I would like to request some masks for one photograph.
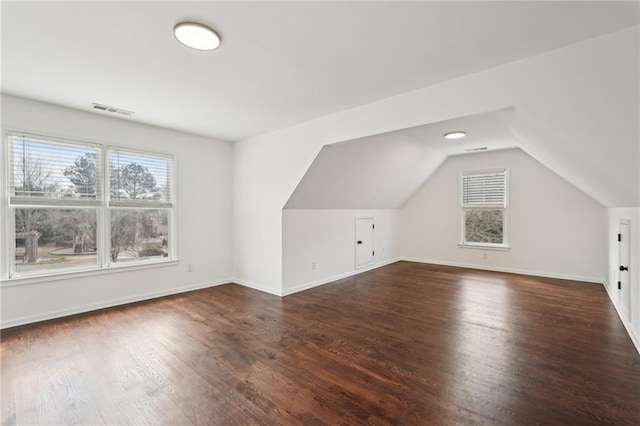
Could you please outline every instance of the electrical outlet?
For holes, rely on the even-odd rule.
[[[188,264],[187,267],[187,272],[193,272],[193,266],[192,264]]]
[[[487,259],[487,254],[488,253],[484,252],[482,254],[482,259],[486,259],[485,260]]]
[[[316,263],[315,261],[311,263],[311,269],[314,270],[316,269]]]

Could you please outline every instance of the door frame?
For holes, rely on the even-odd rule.
[[[357,264],[358,259],[357,255],[358,247],[357,240],[358,242],[358,235],[357,231],[358,227],[358,220],[371,219],[373,227],[371,231],[371,247],[373,252],[375,253],[375,217],[370,215],[364,215],[362,216],[355,216],[354,221],[354,268],[359,269],[367,267],[375,264],[375,255],[372,256],[371,262],[364,263],[360,265]]]
[[[618,282],[622,284],[622,273],[626,274],[627,279],[626,286],[629,288],[622,289],[621,286],[618,290],[618,298],[623,316],[626,321],[630,321],[630,317],[632,309],[632,304],[633,304],[631,292],[631,278],[629,270],[624,271],[620,271],[620,266],[625,266],[628,268],[631,261],[631,246],[630,242],[631,230],[631,220],[627,218],[620,218],[618,225],[618,235],[621,236],[618,240],[619,241],[618,248],[618,260],[616,268],[618,271]],[[627,259],[622,259],[623,249],[623,244],[627,244]],[[623,291],[627,292],[628,298],[628,306],[624,304],[623,295]],[[624,225],[628,226],[626,235],[622,235],[621,228]],[[623,261],[628,264],[623,265]]]

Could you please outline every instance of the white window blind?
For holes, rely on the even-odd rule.
[[[108,177],[109,190],[108,203],[110,207],[170,208],[173,204],[173,157],[166,155],[145,153],[129,151],[111,147],[108,150]]]
[[[506,208],[507,197],[506,182],[506,169],[496,170],[496,171],[477,173],[466,173],[462,175],[461,204],[462,207]]]
[[[86,143],[57,140],[53,138],[11,132],[8,136],[9,143],[8,150],[8,174],[9,196],[11,205],[86,205],[99,205],[102,196],[101,185],[101,147]]]

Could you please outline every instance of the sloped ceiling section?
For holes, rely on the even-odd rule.
[[[328,160],[328,147],[324,148],[287,203],[287,208],[396,208],[410,197],[419,180],[429,176],[446,156],[465,153],[464,148],[486,146],[490,149],[518,147],[605,207],[640,207],[640,135],[639,26],[635,27],[483,73],[452,81],[427,89],[424,102],[406,101],[411,107],[403,113],[412,115],[414,111],[427,111],[431,106],[452,112],[459,110],[471,100],[478,100],[477,107],[508,101],[512,109],[466,116],[452,120],[421,125],[354,141],[352,148],[333,147],[339,151],[330,154],[341,160],[333,167]],[[389,138],[399,139],[402,135],[406,144],[415,143],[424,148],[422,160],[416,155],[416,169],[411,172],[409,160],[401,165],[385,164],[394,155]],[[441,137],[447,130],[468,130],[468,137],[459,141],[446,141]],[[362,194],[369,191],[387,192],[375,200],[365,199]],[[398,176],[402,176],[412,185],[390,185]],[[401,103],[391,101],[390,114],[401,108]],[[379,175],[371,180],[353,174],[365,172],[370,176]],[[385,120],[383,109],[375,113],[376,120]],[[366,158],[371,164],[354,167],[357,162]],[[375,149],[379,151],[376,158],[371,151]],[[383,179],[374,185],[374,179]]]
[[[515,112],[512,107],[501,110],[454,119],[324,146],[286,204],[284,209],[400,209],[408,200],[450,155],[466,154],[470,150],[482,149],[493,150],[512,148],[520,146],[503,124],[504,120]],[[467,133],[467,137],[457,140],[448,140],[443,137],[445,133],[463,128]]]
[[[286,204],[285,209],[376,209],[399,208],[439,166],[444,159],[445,155],[400,133],[375,136],[336,145],[328,145],[323,147],[312,165]]]
[[[548,122],[544,123],[538,118],[522,110],[505,120],[505,126],[517,140],[521,149],[601,204],[607,207],[636,207],[640,205],[640,140],[638,136],[638,107],[630,104],[629,114],[630,122],[634,121],[631,117],[635,114],[636,125],[619,128],[611,125],[612,134],[603,134],[596,144],[590,142],[599,139],[594,135],[573,135],[566,129],[561,130],[550,126]],[[593,129],[590,123],[585,123],[584,127]]]

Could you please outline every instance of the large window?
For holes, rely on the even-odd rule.
[[[174,210],[173,181],[173,159],[169,155],[143,152],[83,142],[72,141],[10,132],[8,138],[8,214],[10,234],[10,278],[87,269],[107,268],[119,265],[168,260],[172,258],[172,215]]]
[[[469,172],[463,172],[461,176],[460,204],[461,208],[461,245],[466,246],[507,248],[507,234],[506,230],[507,214],[507,169],[490,170]]]
[[[168,249],[170,241],[169,228],[173,192],[171,186],[173,172],[171,157],[138,153],[111,147],[108,151],[109,200],[110,236],[110,262],[130,262],[142,258],[169,257]]]

